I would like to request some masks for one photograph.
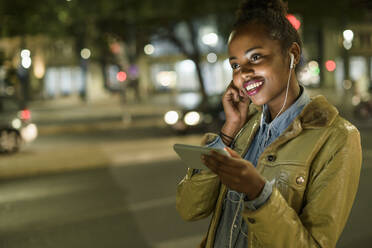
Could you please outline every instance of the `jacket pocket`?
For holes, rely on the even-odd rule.
[[[301,209],[303,200],[304,192],[306,188],[308,178],[308,174],[307,169],[305,166],[282,165],[277,167],[278,171],[275,177],[275,186],[286,200],[291,207],[298,213]]]

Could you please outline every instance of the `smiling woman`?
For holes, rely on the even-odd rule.
[[[300,60],[302,43],[296,30],[286,18],[286,8],[281,0],[244,0],[239,10],[236,23],[231,32],[228,43],[229,62],[233,70],[233,79],[222,97],[226,120],[219,135],[207,133],[201,144],[211,147],[227,149],[230,157],[213,152],[202,157],[203,164],[211,170],[200,170],[188,169],[187,176],[178,184],[177,199],[177,208],[184,220],[197,220],[213,214],[205,240],[201,243],[202,247],[335,247],[349,215],[357,190],[361,165],[361,149],[359,132],[355,127],[339,115],[337,109],[322,96],[310,98],[304,87],[299,84],[295,71]]]

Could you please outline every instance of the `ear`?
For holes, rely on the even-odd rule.
[[[293,54],[294,58],[294,68],[300,61],[301,53],[301,49],[298,43],[297,42],[293,42],[288,52]]]

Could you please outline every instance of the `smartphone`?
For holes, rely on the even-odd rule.
[[[225,150],[221,148],[216,148],[197,146],[182,144],[174,144],[173,148],[178,155],[184,163],[185,164],[187,168],[198,169],[209,169],[202,163],[201,159],[201,155],[204,154],[208,154],[213,150],[227,156],[231,155]]]

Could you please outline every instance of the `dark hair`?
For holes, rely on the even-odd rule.
[[[234,25],[234,29],[237,29],[243,26],[248,24],[253,23],[263,24],[267,29],[267,31],[271,39],[276,40],[280,42],[283,54],[289,49],[293,42],[297,42],[301,49],[302,48],[302,44],[301,40],[297,31],[288,20],[286,17],[287,13],[287,6],[280,0],[243,0],[237,12],[237,18]]]

